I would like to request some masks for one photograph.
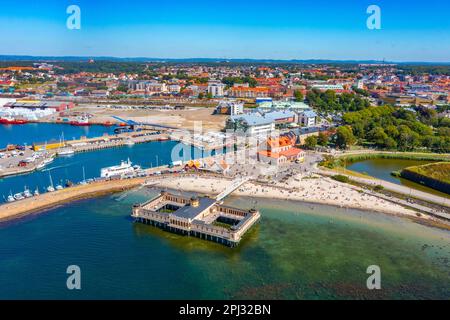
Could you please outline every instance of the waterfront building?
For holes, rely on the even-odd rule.
[[[258,159],[259,161],[273,165],[277,165],[282,164],[287,162],[300,161],[304,161],[304,151],[300,149],[295,147],[297,139],[296,135],[292,133],[288,133],[279,137],[269,137],[266,142],[263,146],[263,150],[258,151]]]
[[[226,123],[226,130],[232,130],[235,132],[243,133],[247,135],[268,135],[275,130],[275,124],[273,120],[266,118],[258,113],[247,114],[234,116],[230,116]]]
[[[132,212],[132,217],[138,222],[155,226],[164,230],[188,236],[192,236],[226,245],[232,247],[237,246],[241,240],[243,235],[260,219],[260,213],[256,210],[244,210],[223,205],[214,199],[207,197],[187,197],[166,192],[162,192],[159,196],[142,204],[134,205]]]
[[[243,103],[235,101],[220,101],[218,105],[214,111],[214,114],[231,115],[239,115],[244,113],[244,107]]]

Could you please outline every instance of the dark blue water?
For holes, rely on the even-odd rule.
[[[23,192],[25,185],[33,192],[37,186],[42,193],[50,184],[50,174],[55,185],[60,183],[65,184],[67,180],[76,183],[83,180],[83,166],[85,169],[85,175],[86,179],[99,177],[101,168],[120,164],[120,161],[129,159],[135,164],[141,165],[143,168],[147,168],[170,164],[171,161],[184,160],[201,157],[201,151],[193,147],[183,145],[184,149],[172,159],[172,151],[175,146],[179,145],[178,142],[170,141],[164,141],[162,142],[154,142],[142,144],[137,144],[131,147],[125,147],[110,149],[105,149],[93,152],[79,153],[69,157],[59,157],[46,167],[41,170],[27,174],[0,179],[0,203],[11,193]]]
[[[0,148],[4,148],[8,144],[30,145],[34,142],[37,143],[54,141],[58,141],[63,134],[65,140],[79,139],[80,137],[85,136],[89,138],[94,137],[101,136],[105,133],[114,134],[114,127],[110,127],[97,125],[87,126],[73,126],[66,124],[60,124],[30,123],[32,124],[20,125],[0,125]]]

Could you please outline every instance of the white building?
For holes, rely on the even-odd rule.
[[[314,111],[310,110],[306,110],[308,111],[303,112],[299,117],[300,122],[302,126],[307,127],[313,127],[316,125],[316,121],[317,115]]]
[[[244,112],[244,107],[243,103],[238,102],[234,101],[220,101],[214,112],[214,114],[218,114],[235,115],[243,114]]]
[[[211,81],[209,82],[208,83],[208,87],[207,89],[208,93],[212,95],[212,97],[222,97],[224,96],[224,92],[226,85],[222,83],[219,81]]]
[[[340,84],[316,84],[312,86],[312,89],[316,89],[324,91],[329,90],[344,90],[343,86]]]

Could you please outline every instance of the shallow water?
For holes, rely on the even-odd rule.
[[[14,222],[0,225],[0,298],[58,298],[69,299],[88,298],[203,299],[267,299],[408,298],[450,298],[450,233],[416,224],[408,220],[379,214],[301,203],[233,198],[227,199],[227,204],[248,208],[255,205],[261,209],[262,221],[248,233],[238,248],[233,249],[202,240],[168,233],[150,226],[133,223],[129,217],[132,203],[143,201],[156,194],[153,190],[143,189],[125,194],[78,202]],[[66,290],[66,267],[73,264],[79,265],[82,273],[82,288],[79,292]],[[380,265],[382,276],[382,290],[370,291],[366,289],[366,268],[372,264]]]
[[[396,171],[400,171],[407,167],[427,164],[433,161],[406,160],[398,159],[371,159],[362,161],[355,162],[348,165],[347,169],[365,174],[384,180],[411,188],[434,194],[444,197],[450,198],[450,196],[446,194],[402,178],[396,177],[391,175],[391,172]]]

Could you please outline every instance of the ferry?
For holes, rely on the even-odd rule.
[[[2,116],[4,117],[0,117],[0,124],[10,124],[14,125],[19,124],[25,124],[29,122],[26,120],[21,120],[6,116]]]
[[[63,148],[65,149],[60,149],[57,153],[58,156],[69,156],[74,154],[76,152],[73,149],[69,148]]]
[[[55,158],[52,157],[44,159],[41,163],[36,166],[36,170],[37,168],[38,170],[43,168],[47,165],[54,161],[54,159]]]
[[[102,167],[100,176],[103,178],[107,178],[118,177],[122,178],[136,175],[140,170],[141,172],[141,167],[137,165],[133,166],[129,159],[126,161],[121,161],[120,165],[103,168]]]

